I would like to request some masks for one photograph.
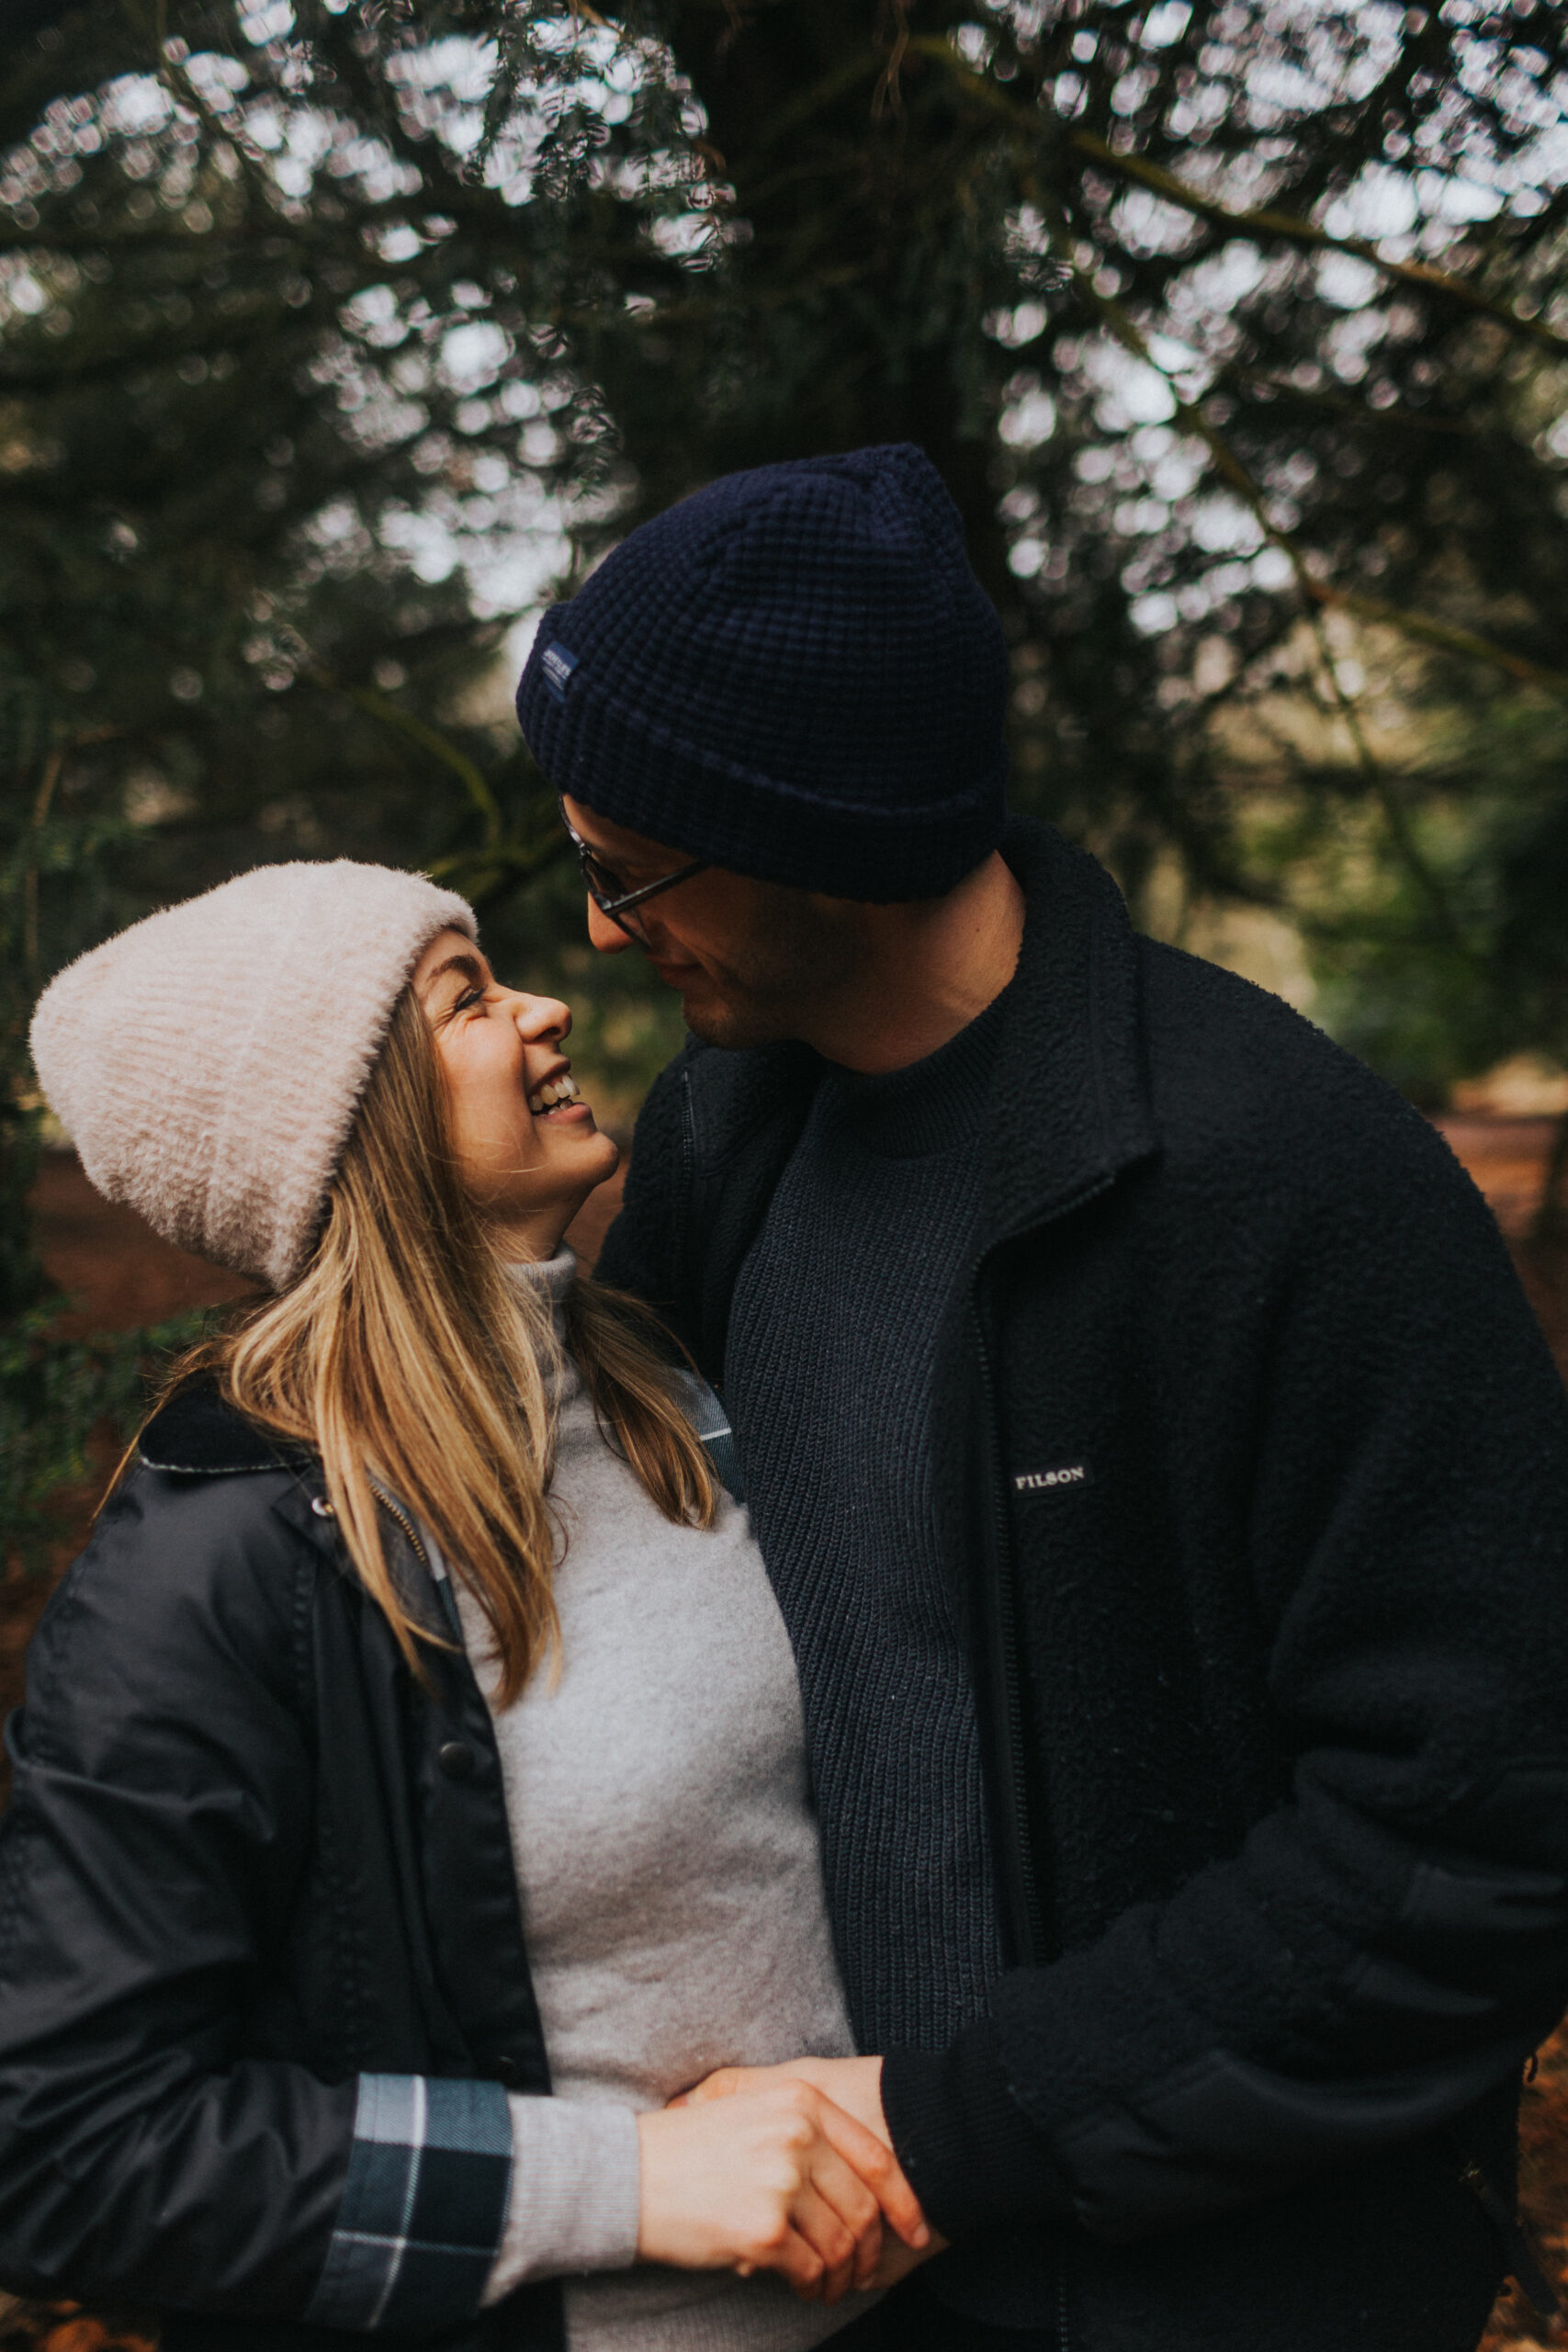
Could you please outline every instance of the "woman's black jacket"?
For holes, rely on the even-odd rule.
[[[381,1614],[347,1571],[313,1461],[291,1456],[197,1391],[167,1408],[46,1614],[29,1652],[27,1702],[8,1726],[15,1790],[0,1832],[0,2279],[14,2291],[73,2295],[163,2312],[171,2352],[304,2352],[367,2329],[423,2345],[559,2352],[559,2294],[539,2285],[474,2318],[505,2219],[511,2144],[506,2090],[550,2087],[524,1943],[499,1765],[487,1709],[459,1646],[428,1653],[429,1692],[412,1682]],[[407,1532],[387,1518],[388,1556],[409,1604],[444,1634],[454,1629]]]
[[[1486,2222],[1458,2178],[1464,2148],[1506,2165],[1519,2067],[1568,1999],[1568,1417],[1561,1386],[1485,1206],[1429,1125],[1279,1001],[1212,967],[1134,934],[1111,878],[1043,827],[1019,822],[1004,845],[1028,901],[1021,966],[1007,996],[985,1133],[981,1244],[948,1313],[931,1429],[941,1532],[981,1711],[1010,1968],[985,2018],[946,2052],[889,2053],[884,2092],[895,2143],[932,2218],[957,2238],[1005,2224],[1036,2233],[1050,2301],[1021,2314],[1096,2352],[1446,2352],[1477,2336],[1498,2268]],[[734,1283],[804,1120],[819,1063],[798,1047],[729,1053],[692,1044],[658,1082],[639,1122],[623,1213],[606,1240],[599,1272],[660,1306],[718,1385]]]

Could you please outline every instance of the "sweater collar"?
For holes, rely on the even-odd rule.
[[[550,1314],[558,1344],[564,1349],[566,1342],[565,1317],[566,1302],[577,1274],[578,1263],[574,1250],[563,1241],[550,1260],[542,1261],[517,1260],[504,1261],[503,1270],[507,1278],[517,1289],[527,1291],[542,1300]]]
[[[1015,818],[1000,845],[1026,896],[1025,930],[1014,978],[995,1004],[999,1025],[984,1120],[981,1242],[987,1250],[1076,1204],[1158,1148],[1143,1063],[1138,950],[1120,890],[1104,867],[1037,820]],[[772,1125],[781,1169],[805,1122],[823,1069],[821,1058],[802,1044],[730,1052],[693,1041],[686,1053],[689,1142],[696,1166],[709,1179],[720,1177],[757,1134]]]
[[[1003,1018],[1005,993],[941,1047],[914,1064],[885,1073],[863,1074],[828,1064],[816,1099],[817,1114],[839,1121],[863,1148],[877,1156],[891,1159],[921,1159],[963,1147],[974,1150],[984,1131],[987,1093]]]
[[[556,1352],[552,1361],[548,1351],[541,1351],[541,1368],[548,1398],[558,1411],[571,1406],[582,1393],[581,1373],[568,1346],[566,1306],[579,1270],[575,1252],[563,1241],[549,1261],[507,1261],[502,1271],[516,1290],[526,1293],[547,1307],[551,1319]]]

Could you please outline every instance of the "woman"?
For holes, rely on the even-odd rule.
[[[712,1395],[675,1368],[648,1319],[576,1276],[564,1228],[617,1159],[570,1076],[565,1007],[500,987],[479,951],[471,910],[422,877],[346,863],[265,867],[145,921],[62,973],[41,1001],[32,1033],[39,1075],[100,1190],[135,1204],[169,1238],[261,1279],[268,1293],[180,1365],[34,1642],[0,1866],[0,2277],[25,2291],[65,2290],[159,2309],[168,2347],[302,2347],[351,2329],[449,2346],[558,2346],[581,2347],[810,2346],[844,2326],[895,2243],[927,2244],[916,2202],[881,2141],[801,2082],[688,2107],[665,2103],[716,2067],[852,2050],[824,1909],[791,1651],[741,1510],[724,1487],[728,1435]]]

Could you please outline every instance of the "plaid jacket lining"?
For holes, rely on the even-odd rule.
[[[355,2330],[434,2329],[469,2316],[477,2310],[502,2239],[508,2209],[513,2152],[508,2097],[499,2083],[368,2073],[360,2076],[355,2133],[343,2200],[321,2280],[306,2316],[309,2325]]]
[[[695,1372],[681,1371],[678,1375],[686,1408],[697,1435],[706,1448],[717,1478],[738,1503],[746,1500],[738,1452],[727,1412],[712,1387]]]

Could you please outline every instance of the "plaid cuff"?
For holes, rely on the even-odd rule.
[[[513,2144],[508,2095],[499,2083],[410,2075],[362,2075],[346,2183],[325,2267],[305,2319],[312,2326],[365,2331],[434,2329],[475,2313],[503,2234],[508,2208]]]
[[[746,1498],[743,1478],[734,1436],[727,1413],[716,1393],[697,1373],[678,1369],[675,1374],[679,1394],[695,1431],[708,1453],[714,1473],[736,1502],[744,1505]]]

